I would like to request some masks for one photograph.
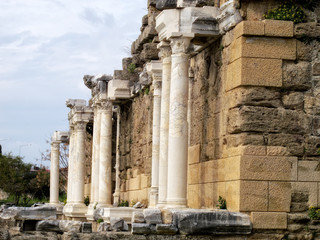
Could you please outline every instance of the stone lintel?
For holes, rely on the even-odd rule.
[[[171,9],[162,11],[156,18],[156,29],[159,35],[159,40],[167,40],[172,37],[191,37],[189,38],[198,37],[208,37],[219,36],[219,29],[218,24],[217,17],[220,13],[219,8],[215,7],[204,7],[200,8],[194,7],[187,7],[182,9]]]
[[[108,82],[108,98],[111,100],[127,99],[131,98],[131,93],[129,83],[131,81],[127,80],[113,79]]]

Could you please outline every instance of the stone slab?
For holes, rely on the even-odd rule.
[[[123,99],[128,99],[131,97],[131,93],[129,85],[129,81],[125,80],[121,80],[113,79],[108,82],[108,98],[112,99],[110,100]]]
[[[146,223],[149,224],[161,224],[162,222],[161,210],[159,209],[144,209],[143,212],[144,218]]]
[[[227,76],[226,89],[228,91],[234,88],[242,86],[254,86],[277,87],[282,87],[282,59],[275,59],[253,58],[239,58],[228,66],[227,72]]]
[[[298,181],[311,182],[319,182],[320,180],[320,162],[318,161],[298,161]]]
[[[0,213],[0,218],[5,219],[29,220],[55,220],[56,218],[56,207],[47,205],[43,206],[35,207],[10,207],[6,209],[5,208],[1,214]]]
[[[131,221],[133,212],[141,212],[144,210],[142,209],[136,209],[132,207],[119,207],[115,208],[104,208],[103,218],[105,222],[110,222],[110,218],[113,217],[118,217],[122,218],[128,223],[132,222]]]
[[[269,186],[268,205],[268,211],[275,212],[290,212],[291,196],[291,183],[289,182],[269,182]]]

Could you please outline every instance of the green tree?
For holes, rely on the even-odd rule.
[[[35,182],[36,176],[36,172],[31,172],[32,164],[27,164],[22,161],[22,158],[17,156],[15,157],[9,154],[10,155],[0,155],[0,185],[3,190],[14,197],[14,201],[16,205],[19,205],[21,199],[25,205],[30,197],[34,195],[36,187]]]

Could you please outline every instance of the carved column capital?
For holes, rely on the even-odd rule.
[[[85,131],[86,129],[87,121],[79,121],[75,123],[75,130],[78,131]]]
[[[171,49],[170,43],[166,41],[161,41],[157,46],[158,49],[160,49],[159,56],[159,58],[163,61],[168,60],[166,61],[170,60],[171,54],[172,54]]]
[[[61,141],[52,141],[51,144],[51,151],[58,151],[60,146]]]
[[[170,38],[170,45],[172,50],[172,54],[187,53],[189,48],[190,42],[192,38],[190,37],[186,37],[182,36],[184,37],[174,37]]]
[[[99,111],[106,111],[112,113],[112,102],[110,101],[101,101],[99,105],[98,106]]]

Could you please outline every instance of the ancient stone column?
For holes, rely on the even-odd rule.
[[[109,101],[102,101],[99,110],[100,115],[101,113],[101,118],[100,141],[100,147],[99,170],[99,193],[98,206],[99,208],[106,207],[112,207],[112,103]]]
[[[80,207],[87,208],[84,204],[84,184],[85,162],[85,147],[86,127],[87,121],[78,121],[80,122],[76,122],[75,128],[76,136],[76,149],[75,147],[76,154],[76,159],[74,159],[73,164],[73,179],[74,181],[72,182],[73,188],[72,192],[73,196],[73,202],[78,206],[76,207]]]
[[[115,191],[113,195],[114,199],[114,201],[113,201],[115,206],[118,206],[120,198],[120,176],[120,151],[119,147],[120,137],[120,118],[121,114],[120,110],[120,106],[117,106],[116,110],[117,116],[117,123],[116,142],[116,163],[115,168],[116,172],[116,176]]]
[[[73,201],[72,187],[73,177],[73,163],[75,156],[75,132],[74,125],[70,124],[70,133],[69,148],[69,152],[68,169],[68,173],[67,192],[67,203],[72,203]]]
[[[168,154],[168,173],[167,196],[167,207],[178,207],[182,208],[187,206],[187,179],[188,149],[188,125],[187,118],[188,96],[188,86],[189,80],[188,75],[189,59],[189,55],[187,54],[187,50],[190,43],[190,38],[186,37],[171,37],[171,43],[172,53],[171,58],[172,62],[171,73],[170,100],[169,123]]]
[[[57,205],[59,204],[59,166],[60,146],[60,141],[56,141],[56,139],[53,139],[52,143],[51,141],[51,154],[50,161],[51,159],[50,178],[50,204]]]
[[[147,73],[152,76],[153,82],[154,91],[153,106],[153,119],[152,142],[152,162],[151,183],[150,198],[149,203],[149,207],[153,208],[156,207],[158,200],[159,173],[159,156],[160,134],[160,127],[161,105],[161,86],[162,70],[162,66],[161,61],[152,61],[146,65]]]
[[[159,157],[159,181],[158,198],[158,202],[157,207],[161,208],[165,206],[166,202],[167,192],[167,183],[168,161],[168,142],[169,120],[169,115],[170,93],[171,66],[171,50],[170,45],[166,42],[162,41],[158,46],[160,49],[160,54],[162,61],[162,81],[161,104],[160,134]]]

